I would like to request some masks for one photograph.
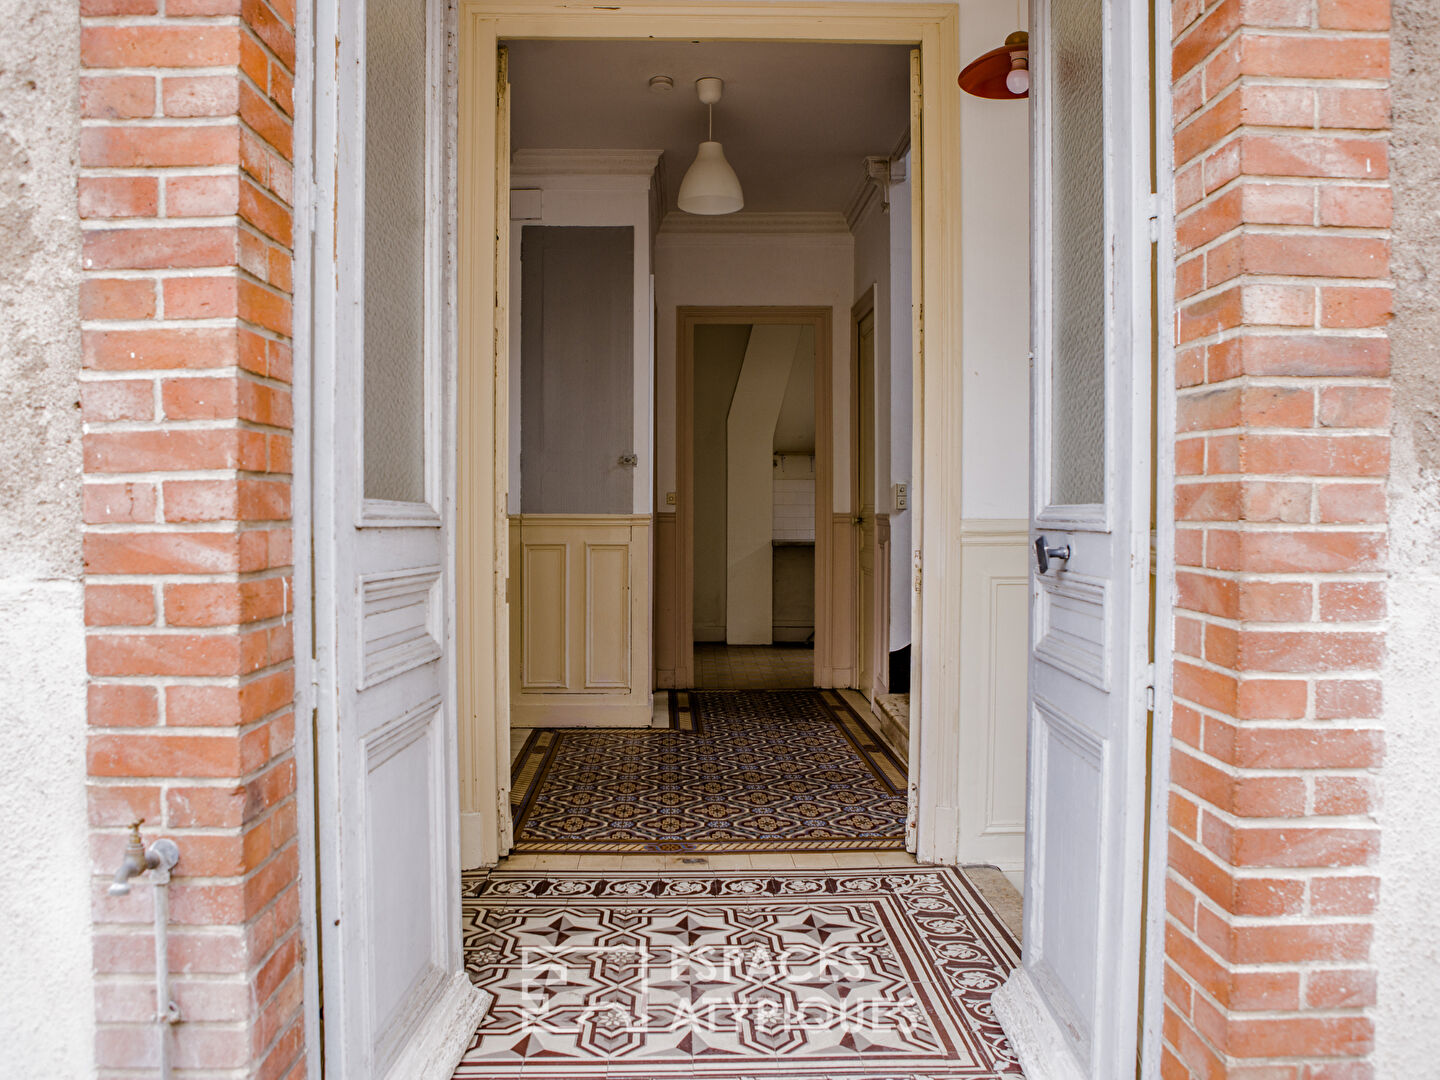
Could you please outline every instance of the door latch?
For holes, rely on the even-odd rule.
[[[1045,537],[1042,533],[1034,542],[1039,575],[1047,574],[1052,559],[1068,560],[1071,556],[1071,546],[1067,544],[1055,546],[1049,546]]]
[[[638,455],[634,452],[628,452],[619,456],[618,460],[618,464],[623,467],[633,468],[638,466]]]

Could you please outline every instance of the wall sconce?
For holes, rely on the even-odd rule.
[[[975,96],[994,99],[1016,99],[1028,97],[1030,78],[1028,67],[1028,32],[1018,30],[1008,35],[1003,46],[985,53],[966,66],[959,76],[959,85],[965,91]]]

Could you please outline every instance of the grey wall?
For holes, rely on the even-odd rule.
[[[78,133],[78,8],[75,4],[0,2],[0,418],[0,548],[4,561],[0,592],[0,814],[12,857],[0,885],[0,985],[6,988],[0,1022],[5,1074],[43,1080],[72,1080],[92,1075],[93,1023],[90,930],[90,887],[85,786],[85,679],[82,611],[78,288],[80,245],[75,186]]]
[[[1379,972],[1375,1074],[1382,1080],[1433,1074],[1440,1056],[1440,970],[1440,816],[1440,679],[1435,658],[1440,635],[1440,300],[1440,8],[1431,0],[1394,0],[1392,45],[1393,149],[1391,164],[1395,202],[1392,271],[1396,288],[1391,340],[1394,388],[1392,471],[1390,490],[1390,623],[1385,691],[1386,758],[1382,776],[1381,894],[1376,943]]]
[[[726,620],[726,547],[727,417],[752,330],[749,325],[713,325],[696,326],[694,346],[694,579],[693,624],[696,641],[724,641]]]
[[[530,513],[620,514],[633,512],[633,469],[619,464],[620,457],[634,450],[633,282],[634,230],[628,227],[575,227],[525,226],[521,232],[522,286],[521,311],[521,433],[522,511]]]

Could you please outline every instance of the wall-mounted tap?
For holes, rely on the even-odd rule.
[[[158,838],[146,849],[140,835],[143,818],[132,823],[123,859],[108,890],[111,896],[127,896],[131,890],[131,879],[148,872],[154,891],[154,939],[157,1013],[156,1018],[159,1042],[159,1076],[164,1080],[169,1080],[172,1066],[169,1028],[181,1021],[180,1011],[170,992],[168,964],[168,888],[173,870],[180,858],[179,846],[169,838]]]
[[[156,871],[156,884],[168,883],[170,871],[178,861],[179,855],[178,847],[173,841],[166,839],[157,840],[146,850],[140,835],[140,827],[145,819],[139,819],[131,824],[129,838],[122,861],[108,890],[110,895],[117,896],[127,895],[131,890],[130,879],[148,871]]]

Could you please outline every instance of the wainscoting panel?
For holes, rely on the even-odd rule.
[[[827,566],[821,559],[821,554],[817,549],[817,625],[815,663],[815,682],[818,687],[854,688],[857,672],[857,631],[858,529],[852,514],[833,513],[831,517],[831,539]]]
[[[524,515],[511,517],[511,718],[514,727],[561,726],[649,726],[651,715],[650,672],[650,517],[631,515]]]
[[[1020,519],[970,519],[962,528],[961,725],[962,792],[958,850],[961,863],[989,863],[1014,874],[1023,871],[1026,787],[1026,691],[1028,658],[1029,550],[1027,521]]]
[[[666,511],[655,514],[654,556],[655,560],[654,657],[655,673],[654,684],[657,689],[678,688],[676,667],[680,646],[679,606],[677,593],[680,577],[678,521],[675,511]]]

